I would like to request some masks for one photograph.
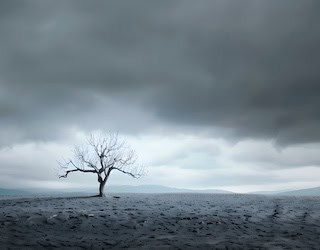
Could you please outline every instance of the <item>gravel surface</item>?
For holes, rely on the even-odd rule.
[[[99,198],[95,197],[63,198],[36,198],[4,199],[0,200],[0,249],[119,249],[123,248],[136,249],[320,249],[320,198],[314,197],[307,198],[230,194],[120,194]]]

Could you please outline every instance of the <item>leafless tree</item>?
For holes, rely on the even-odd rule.
[[[137,157],[134,151],[126,144],[124,140],[118,138],[118,134],[109,134],[105,135],[99,134],[93,134],[87,139],[87,143],[83,147],[75,146],[74,151],[74,158],[64,161],[63,163],[59,162],[63,174],[59,175],[60,178],[66,178],[70,172],[79,172],[96,174],[99,185],[99,195],[100,197],[104,196],[104,191],[105,185],[112,171],[116,170],[135,178],[141,177],[143,170],[142,166],[136,165]]]

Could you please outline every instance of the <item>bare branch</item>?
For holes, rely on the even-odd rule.
[[[119,168],[113,167],[112,169],[118,170],[119,171],[125,174],[132,176],[134,178],[139,178],[143,175],[142,170],[140,173],[140,171],[135,173],[132,171],[128,172],[130,171],[126,171],[124,170]]]
[[[62,175],[58,177],[61,178],[65,178],[67,177],[69,173],[74,172],[81,171],[79,172],[92,173],[96,173],[96,171],[92,170],[75,169],[71,169],[73,170],[67,170],[65,174],[66,175]]]
[[[65,178],[67,177],[69,173],[73,172],[77,172],[77,171],[81,172],[90,173],[97,173],[95,172],[97,171],[93,170],[82,169],[78,167],[74,164],[72,160],[70,160],[70,161],[63,164],[59,163],[59,164],[63,169],[67,169],[69,165],[71,165],[75,168],[68,170],[66,170],[64,175],[60,175],[59,178]]]
[[[97,174],[98,181],[100,183],[99,192],[101,196],[106,182],[107,181],[112,170],[117,170],[123,173],[131,176],[135,178],[138,178],[142,176],[142,168],[135,166],[137,159],[135,152],[129,147],[128,147],[123,139],[119,139],[118,132],[113,134],[104,135],[98,134],[91,134],[87,140],[87,144],[82,147],[78,146],[74,146],[74,157],[63,164],[59,163],[64,173],[58,177],[62,178],[66,178],[68,174],[74,172],[93,173]]]

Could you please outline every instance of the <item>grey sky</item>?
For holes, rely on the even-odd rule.
[[[114,130],[126,135],[137,145],[160,144],[166,154],[159,152],[156,145],[152,153],[146,147],[138,146],[142,158],[146,150],[156,161],[147,156],[155,172],[170,166],[185,175],[186,184],[182,180],[167,184],[186,187],[188,182],[195,187],[249,185],[254,177],[257,183],[286,182],[273,172],[261,179],[252,170],[260,167],[270,171],[310,167],[315,169],[319,168],[320,159],[317,155],[320,139],[320,84],[320,30],[320,1],[278,1],[274,0],[216,1],[207,0],[163,1],[97,1],[46,1],[42,0],[26,1],[0,1],[0,117],[1,175],[12,179],[19,178],[19,169],[27,168],[31,179],[39,180],[49,178],[54,184],[60,182],[48,176],[46,170],[34,177],[32,168],[15,162],[9,156],[14,150],[26,148],[30,154],[36,154],[33,145],[42,145],[44,153],[54,162],[47,165],[49,169],[65,152],[58,149],[70,146],[85,134],[95,130]],[[212,171],[212,182],[201,178],[194,185],[185,171]],[[221,182],[214,176],[221,167],[225,172],[226,180]],[[150,182],[166,185],[166,181],[149,175]],[[52,151],[46,149],[56,144],[61,145]],[[306,186],[308,181],[302,180],[297,186]],[[232,171],[236,165],[242,174]],[[196,142],[188,145],[189,137]]]

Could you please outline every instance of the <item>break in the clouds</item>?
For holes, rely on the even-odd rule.
[[[163,166],[175,165],[184,169],[225,168],[245,162],[257,166],[267,165],[269,169],[318,166],[319,160],[315,153],[319,149],[320,135],[320,70],[320,2],[315,0],[268,1],[256,0],[232,1],[191,0],[85,1],[46,0],[15,1],[3,0],[0,5],[0,146],[4,148],[21,144],[36,143],[70,143],[79,131],[106,130],[118,131],[134,137],[169,135],[172,140],[180,140],[180,135],[197,137],[197,144],[180,152],[168,151],[168,155],[152,154]],[[205,137],[238,144],[222,154],[223,145],[214,146],[206,144]],[[242,148],[232,154],[236,147]],[[313,144],[312,148],[302,146]],[[171,148],[168,143],[163,148]]]

